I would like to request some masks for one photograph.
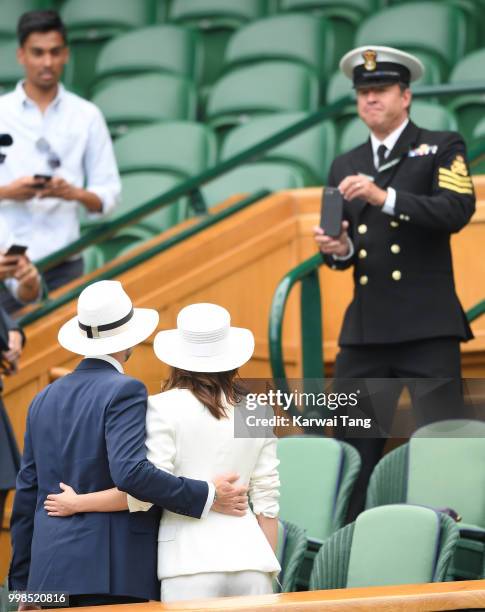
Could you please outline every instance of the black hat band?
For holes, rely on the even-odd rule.
[[[86,325],[78,321],[78,324],[81,330],[85,331],[89,339],[93,339],[100,338],[100,332],[113,330],[122,326],[132,319],[134,314],[134,310],[132,307],[130,311],[126,316],[119,320],[112,323],[96,326],[92,326]]]
[[[404,65],[392,62],[376,62],[376,66],[374,70],[370,70],[366,69],[364,64],[356,66],[353,71],[353,81],[354,87],[365,85],[369,83],[394,83],[401,82],[406,85],[410,85],[411,71]]]

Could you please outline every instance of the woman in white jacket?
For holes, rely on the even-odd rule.
[[[167,511],[163,511],[158,538],[158,574],[161,581],[161,600],[167,601],[220,596],[272,593],[272,578],[281,569],[273,551],[276,547],[279,488],[275,438],[235,438],[234,415],[242,395],[235,381],[237,369],[250,359],[254,349],[253,335],[249,330],[231,327],[229,313],[224,308],[211,304],[195,304],[182,309],[177,320],[177,329],[160,332],[155,338],[154,349],[158,358],[173,367],[161,394],[149,397],[147,415],[147,458],[157,467],[177,475],[209,481],[222,472],[237,472],[243,485],[247,485],[252,508],[242,518],[210,512],[200,520]],[[56,497],[56,513],[64,505],[64,509],[80,507],[87,512],[86,503],[70,489]],[[148,510],[152,505],[128,496],[127,501],[130,511]],[[96,510],[96,495],[104,495],[103,507],[106,511],[106,492],[90,494],[89,509]],[[120,496],[126,495],[113,488],[113,509],[120,509]]]

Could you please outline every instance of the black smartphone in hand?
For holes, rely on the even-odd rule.
[[[338,189],[333,187],[324,187],[322,194],[320,226],[324,231],[326,235],[337,238],[342,233],[343,208],[343,197]]]
[[[6,252],[5,255],[8,256],[20,256],[25,255],[26,252],[28,247],[24,245],[12,244]]]

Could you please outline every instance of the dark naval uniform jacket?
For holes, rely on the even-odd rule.
[[[455,290],[450,243],[451,234],[460,231],[469,221],[475,209],[475,198],[466,160],[465,144],[460,135],[454,132],[429,131],[409,122],[379,172],[374,168],[371,140],[336,158],[330,170],[328,186],[337,186],[348,175],[362,174],[373,178],[376,184],[383,189],[390,187],[396,189],[395,216],[384,213],[381,207],[371,205],[361,200],[344,201],[344,218],[349,221],[349,234],[354,246],[354,255],[345,261],[326,255],[322,257],[332,269],[345,269],[353,265],[355,289],[353,299],[346,312],[339,342],[341,346],[395,343],[441,337],[454,337],[465,341],[473,337]]]

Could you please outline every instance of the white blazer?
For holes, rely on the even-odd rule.
[[[249,496],[255,514],[276,517],[279,511],[279,481],[275,439],[234,438],[234,407],[228,405],[227,418],[216,419],[209,411],[188,389],[173,389],[149,398],[147,414],[147,457],[158,468],[180,476],[209,481],[224,473],[238,472],[242,484],[249,486]],[[207,572],[225,572],[249,570],[276,573],[280,571],[280,566],[253,513],[249,509],[244,517],[228,516],[212,511],[202,520],[176,514],[165,510],[161,520],[158,538],[158,575],[160,579],[183,575]],[[127,496],[130,511],[148,510],[152,505]]]

